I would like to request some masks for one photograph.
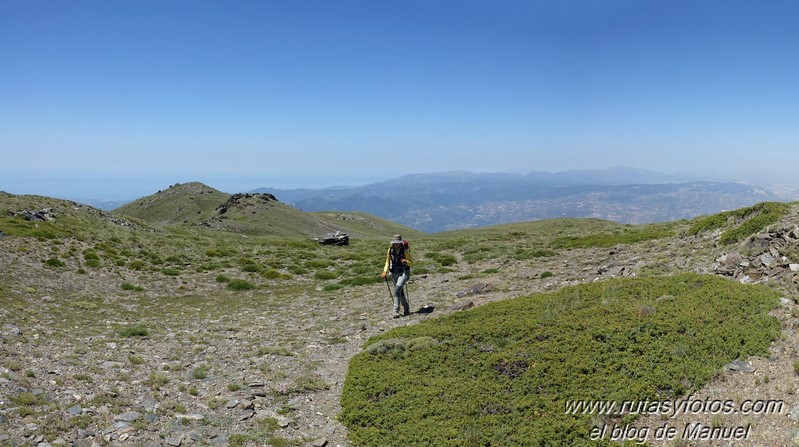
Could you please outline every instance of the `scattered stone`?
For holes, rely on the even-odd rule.
[[[791,420],[795,422],[799,421],[799,404],[795,404],[791,409],[788,415],[788,416]]]
[[[22,333],[19,327],[9,324],[4,324],[2,327],[2,333],[3,335],[14,336],[18,336]]]
[[[184,436],[184,440],[187,438],[195,442],[201,441],[204,438],[202,434],[196,431],[188,431]]]
[[[155,413],[160,405],[159,402],[154,399],[147,399],[141,404],[142,406],[142,410],[143,408],[146,413]]]
[[[77,429],[77,434],[79,438],[88,438],[96,436],[96,433],[83,429]]]
[[[67,414],[75,416],[76,415],[80,415],[82,412],[82,407],[79,405],[74,405],[67,410]]]
[[[747,373],[755,372],[756,368],[749,362],[745,362],[740,360],[736,360],[724,366],[725,371],[737,371]]]
[[[119,369],[123,367],[124,365],[123,363],[114,361],[104,361],[100,366],[105,369]]]
[[[131,412],[127,412],[117,416],[113,420],[118,421],[130,423],[134,422],[140,418],[141,414],[137,412],[133,411]]]
[[[328,440],[324,438],[320,438],[311,442],[311,446],[314,447],[326,447],[328,444]]]
[[[244,400],[240,402],[240,408],[244,409],[245,410],[254,410],[255,406],[255,402],[252,400]]]
[[[117,431],[116,435],[117,435],[119,441],[124,441],[128,439],[134,435],[136,433],[136,429],[132,427],[128,427]]]
[[[182,443],[182,438],[180,437],[168,437],[164,440],[167,445],[174,447],[179,447]]]
[[[175,414],[175,418],[179,419],[180,420],[197,421],[201,421],[205,419],[205,416],[198,414]]]
[[[288,427],[291,423],[291,420],[287,418],[283,417],[279,417],[277,422],[279,427],[284,428]]]
[[[211,438],[211,440],[215,445],[222,446],[227,446],[229,437],[225,435],[216,435]]]
[[[474,307],[474,302],[472,301],[465,301],[467,302],[460,303],[453,306],[450,310],[450,312],[464,311],[470,309]]]

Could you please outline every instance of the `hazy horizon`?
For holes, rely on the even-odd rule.
[[[641,2],[636,0],[582,1],[413,1],[392,3],[357,0],[334,2],[244,0],[235,2],[194,1],[6,0],[0,3],[0,98],[0,190],[16,194],[127,199],[147,195],[176,183],[199,181],[226,192],[242,192],[261,187],[286,189],[363,185],[414,173],[454,171],[519,173],[632,166],[664,173],[703,172],[732,180],[776,177],[790,182],[799,160],[799,129],[792,120],[799,110],[799,65],[793,46],[799,39],[798,2],[710,1]]]
[[[177,184],[192,182],[199,182],[225,193],[245,193],[264,188],[272,191],[302,189],[320,189],[341,187],[348,188],[355,188],[403,177],[407,175],[430,175],[460,172],[475,174],[506,174],[527,175],[534,171],[555,174],[561,174],[571,172],[609,171],[618,169],[647,171],[655,174],[673,177],[668,183],[697,181],[701,180],[725,182],[735,182],[765,187],[783,187],[781,191],[772,191],[799,197],[799,183],[794,182],[792,178],[782,178],[764,174],[772,178],[770,182],[765,182],[766,178],[755,175],[750,171],[737,173],[685,172],[665,172],[629,166],[613,166],[593,169],[569,169],[562,171],[531,170],[524,172],[486,172],[459,170],[453,171],[419,172],[403,174],[395,177],[386,177],[362,183],[338,184],[322,184],[291,186],[277,186],[262,182],[254,181],[241,182],[237,181],[208,182],[201,179],[186,178],[179,181],[162,181],[143,179],[131,179],[121,182],[136,188],[125,190],[116,189],[111,192],[105,188],[108,184],[120,185],[120,179],[105,178],[100,180],[94,179],[80,181],[73,178],[63,179],[46,183],[20,181],[21,190],[5,190],[0,188],[0,191],[18,195],[31,194],[80,201],[90,204],[105,202],[127,202],[156,193]],[[73,188],[59,190],[60,181],[69,181]]]

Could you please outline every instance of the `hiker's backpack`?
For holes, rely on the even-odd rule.
[[[395,262],[399,256],[403,256],[404,253],[410,253],[409,241],[403,239],[403,243],[400,251],[398,252],[397,257],[394,256],[392,251],[391,268],[392,271],[404,270],[402,269],[409,270],[410,266],[400,264]]]

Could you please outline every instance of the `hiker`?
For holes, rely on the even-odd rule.
[[[399,234],[395,234],[390,242],[392,246],[388,249],[386,261],[381,277],[385,279],[389,270],[391,273],[391,277],[394,284],[393,303],[393,318],[399,318],[399,306],[402,305],[404,311],[403,314],[407,316],[410,312],[408,300],[405,294],[404,287],[408,280],[410,275],[410,269],[411,263],[410,252],[405,242]]]

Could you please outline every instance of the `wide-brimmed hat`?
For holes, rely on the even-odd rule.
[[[402,244],[403,242],[403,240],[400,234],[395,234],[392,239],[391,242],[391,244]]]

